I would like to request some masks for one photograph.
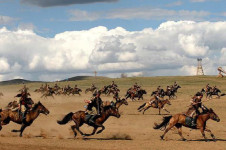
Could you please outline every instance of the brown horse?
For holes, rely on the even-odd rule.
[[[188,126],[185,120],[186,120],[187,115],[186,117],[183,113],[182,115],[182,113],[171,116],[164,117],[163,121],[160,125],[156,124],[155,125],[154,129],[161,129],[162,127],[166,127],[169,122],[169,125],[165,130],[163,135],[161,136],[160,136],[163,141],[165,135],[171,128],[175,126],[178,130],[178,132],[184,142],[186,139],[183,137],[182,132],[182,126],[189,127],[189,128],[198,129],[201,131],[202,135],[207,142],[207,139],[204,132],[205,131],[209,132],[214,141],[215,141],[215,137],[211,131],[211,130],[206,127],[206,122],[210,119],[211,119],[218,122],[220,121],[219,117],[215,114],[213,110],[210,107],[209,111],[207,108],[206,112],[203,113],[198,116],[197,121],[197,125],[194,127]]]
[[[45,115],[49,114],[49,111],[40,103],[42,102],[38,102],[38,103],[34,105],[34,106],[26,115],[26,119],[24,120],[22,120],[22,116],[17,112],[19,111],[13,111],[9,109],[5,110],[2,110],[2,112],[0,112],[0,117],[1,125],[5,125],[9,124],[10,121],[12,121],[18,124],[20,124],[22,125],[20,130],[12,130],[12,132],[20,132],[20,137],[22,137],[22,134],[24,130],[27,126],[30,126],[33,122],[39,115],[41,113],[45,114]]]
[[[165,100],[159,100],[158,105],[154,102],[155,103],[150,104],[150,102],[147,102],[140,106],[137,110],[140,112],[143,110],[143,115],[145,111],[151,107],[159,109],[159,116],[160,114],[161,109],[165,110],[166,112],[171,113],[169,111],[164,108],[165,103],[166,104],[171,105],[170,101],[167,99]]]
[[[118,109],[121,105],[125,104],[123,105],[128,105],[128,103],[125,98],[121,99],[120,99],[115,102],[117,103],[114,103],[114,106]],[[103,106],[106,107],[104,106],[108,106],[112,105],[112,102],[108,101],[103,101]]]
[[[54,94],[56,93],[53,91],[47,91],[40,97],[43,98],[43,96],[46,100],[47,97],[51,97],[50,96],[54,99],[53,93]]]
[[[90,87],[92,88],[87,88],[85,91],[85,93],[89,92],[89,91],[93,93],[97,88],[95,87]]]
[[[71,126],[72,131],[73,130],[75,138],[77,135],[76,129],[82,136],[87,136],[94,135],[99,127],[103,128],[97,132],[97,134],[101,133],[105,128],[103,125],[103,124],[110,116],[114,116],[118,118],[120,117],[120,115],[117,108],[115,107],[109,106],[105,106],[107,107],[104,107],[101,115],[95,120],[95,124],[90,124],[86,118],[86,114],[85,111],[80,111],[73,113],[71,112],[64,117],[61,121],[57,121],[58,124],[63,125],[67,123],[72,120],[74,121],[75,125]],[[94,127],[93,132],[90,134],[85,134],[78,128],[84,124],[84,123],[89,125],[90,126]]]

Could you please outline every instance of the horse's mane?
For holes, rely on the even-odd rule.
[[[103,109],[105,111],[109,109],[114,108],[110,105],[106,106],[104,106]]]
[[[34,104],[34,108],[33,106],[32,110],[36,110],[38,107],[40,103],[39,101],[38,103]]]

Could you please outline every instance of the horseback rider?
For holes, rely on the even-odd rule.
[[[57,82],[54,87],[57,91],[60,87],[57,85]]]
[[[32,105],[31,103],[30,105],[28,98],[29,100],[28,96],[31,94],[28,93],[28,89],[25,84],[22,90],[21,88],[21,96],[19,100],[19,105],[20,111],[22,115],[22,119],[23,121],[26,120],[26,116],[27,112],[31,109]]]
[[[177,81],[174,82],[174,87],[177,87],[179,85],[175,82]]]
[[[138,85],[137,82],[133,85],[133,88],[135,92],[135,94],[139,94],[137,93],[141,90],[141,86]]]
[[[118,91],[115,91],[113,97],[114,100],[115,98],[116,102],[121,98],[119,98],[119,94]]]
[[[167,92],[171,90],[171,87],[169,86],[167,86],[166,91]]]
[[[78,89],[77,85],[75,85],[74,88],[75,91],[79,90]]]
[[[216,85],[214,86],[213,87],[212,92],[215,92],[216,88],[217,89]]]
[[[44,88],[43,83],[40,88],[40,90],[43,90]]]
[[[207,84],[206,87],[207,92],[209,92],[209,91],[211,87],[210,88],[209,84]]]
[[[156,94],[155,94],[153,98],[151,98],[149,103],[150,103],[151,106],[154,102],[155,103],[157,107],[160,100],[159,93]]]
[[[91,89],[96,89],[95,85],[94,85],[92,82],[90,90]]]
[[[161,86],[158,86],[156,91],[159,93],[161,89]]]
[[[88,120],[92,123],[95,123],[95,119],[97,119],[101,114],[102,103],[103,103],[100,97],[101,93],[101,91],[98,91],[94,93],[93,96],[90,101],[86,101],[88,100],[84,101],[88,103],[88,104],[86,108],[85,113],[92,115],[90,119]],[[93,109],[94,106],[96,106],[96,113]]]
[[[201,92],[197,92],[195,95],[195,96],[192,97],[191,104],[189,108],[189,110],[193,110],[190,112],[188,110],[186,114],[194,119],[192,121],[192,126],[196,126],[197,125],[196,123],[197,119],[200,114],[199,108],[203,109],[204,110],[207,108],[203,105],[202,104],[202,100],[203,94]]]
[[[117,88],[117,84],[114,83],[116,82],[112,81],[111,88],[116,89]]]

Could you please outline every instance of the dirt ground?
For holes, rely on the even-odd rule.
[[[182,87],[177,94],[178,98],[171,101],[172,105],[167,105],[166,108],[172,114],[179,113],[187,110],[192,95],[193,95],[208,83],[212,86],[217,85],[222,91],[222,93],[226,93],[225,79],[218,79],[214,77],[199,78],[183,77],[178,79],[172,78],[136,78],[123,80],[119,79],[114,79],[121,89],[120,96],[124,96],[127,89],[137,80],[140,85],[142,82],[142,87],[148,91],[147,95],[145,95],[143,100],[133,102],[128,99],[129,105],[127,106],[124,105],[120,107],[121,116],[120,118],[110,117],[103,125],[107,128],[100,134],[89,137],[83,138],[80,134],[74,139],[70,126],[73,125],[73,121],[65,125],[57,125],[56,120],[62,119],[63,116],[70,112],[75,112],[79,110],[84,110],[84,99],[88,99],[91,97],[91,93],[87,94],[84,93],[84,89],[90,86],[91,81],[84,81],[65,83],[60,83],[62,86],[68,84],[72,86],[76,84],[83,89],[82,96],[55,96],[54,99],[50,97],[46,99],[40,98],[41,94],[32,92],[36,88],[40,87],[41,83],[30,84],[26,85],[30,88],[31,98],[36,102],[41,101],[46,108],[51,112],[48,116],[42,114],[35,120],[31,126],[25,129],[24,135],[21,139],[17,133],[12,133],[11,129],[19,129],[21,126],[12,122],[3,128],[0,132],[0,149],[3,150],[14,149],[12,150],[21,149],[25,150],[29,149],[54,150],[59,149],[90,149],[107,149],[111,150],[116,149],[150,149],[159,150],[165,149],[169,150],[194,149],[211,149],[222,150],[226,149],[226,115],[225,111],[226,103],[226,96],[219,99],[212,99],[203,103],[208,108],[212,107],[215,112],[220,117],[221,121],[217,122],[210,120],[206,124],[210,128],[217,138],[217,142],[205,142],[202,137],[200,131],[183,128],[183,134],[188,141],[180,141],[180,137],[177,133],[177,130],[173,129],[165,136],[166,140],[162,141],[160,139],[160,135],[162,135],[163,131],[153,129],[154,122],[160,123],[163,116],[169,113],[162,111],[163,115],[158,115],[158,110],[151,108],[143,115],[136,111],[138,107],[151,98],[150,93],[160,84],[164,89],[167,84],[172,84],[175,79]],[[0,98],[0,107],[4,108],[13,98],[22,85],[6,85],[0,86],[0,90],[5,95]],[[112,79],[105,79],[104,81],[100,80],[94,82],[100,87],[106,84],[110,84]],[[91,133],[93,128],[85,125],[80,129],[86,133]],[[102,100],[112,100],[112,97],[102,96]],[[206,133],[207,137],[211,139],[210,135]]]

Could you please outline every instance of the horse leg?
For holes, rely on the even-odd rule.
[[[10,132],[20,132],[20,137],[22,137],[22,134],[24,130],[27,126],[24,124],[23,123],[20,130],[16,130],[14,129]]]
[[[90,136],[95,134],[97,130],[98,126],[95,126],[91,134],[83,134],[86,136]]]
[[[72,125],[74,126],[71,126],[71,128],[74,134],[74,139],[77,135],[77,132],[75,131],[76,125]]]
[[[163,140],[165,135],[166,135],[166,134],[171,128],[175,126],[176,123],[173,123],[177,121],[174,120],[174,122],[170,122],[168,128],[166,128],[162,136],[159,137]]]
[[[200,128],[200,131],[206,142],[207,141],[209,140],[207,139],[204,132],[204,128],[202,128],[204,127]]]
[[[152,106],[150,106],[146,107],[143,111],[143,116],[144,114],[144,112]]]
[[[171,113],[163,107],[162,109],[169,113]]]
[[[216,139],[214,135],[211,131],[210,129],[205,128],[205,131],[209,132],[214,141],[216,141]]]
[[[177,130],[178,128],[178,133],[182,139],[184,141],[185,141],[187,140],[183,137],[182,132],[182,125],[176,125]]]
[[[159,115],[162,115],[160,114],[161,108],[159,108],[159,109]]]
[[[105,128],[103,125],[99,126],[103,128],[97,132],[97,134],[101,133]]]
[[[28,125],[22,124],[20,131],[20,137],[22,137],[22,134],[24,130],[27,126]]]

